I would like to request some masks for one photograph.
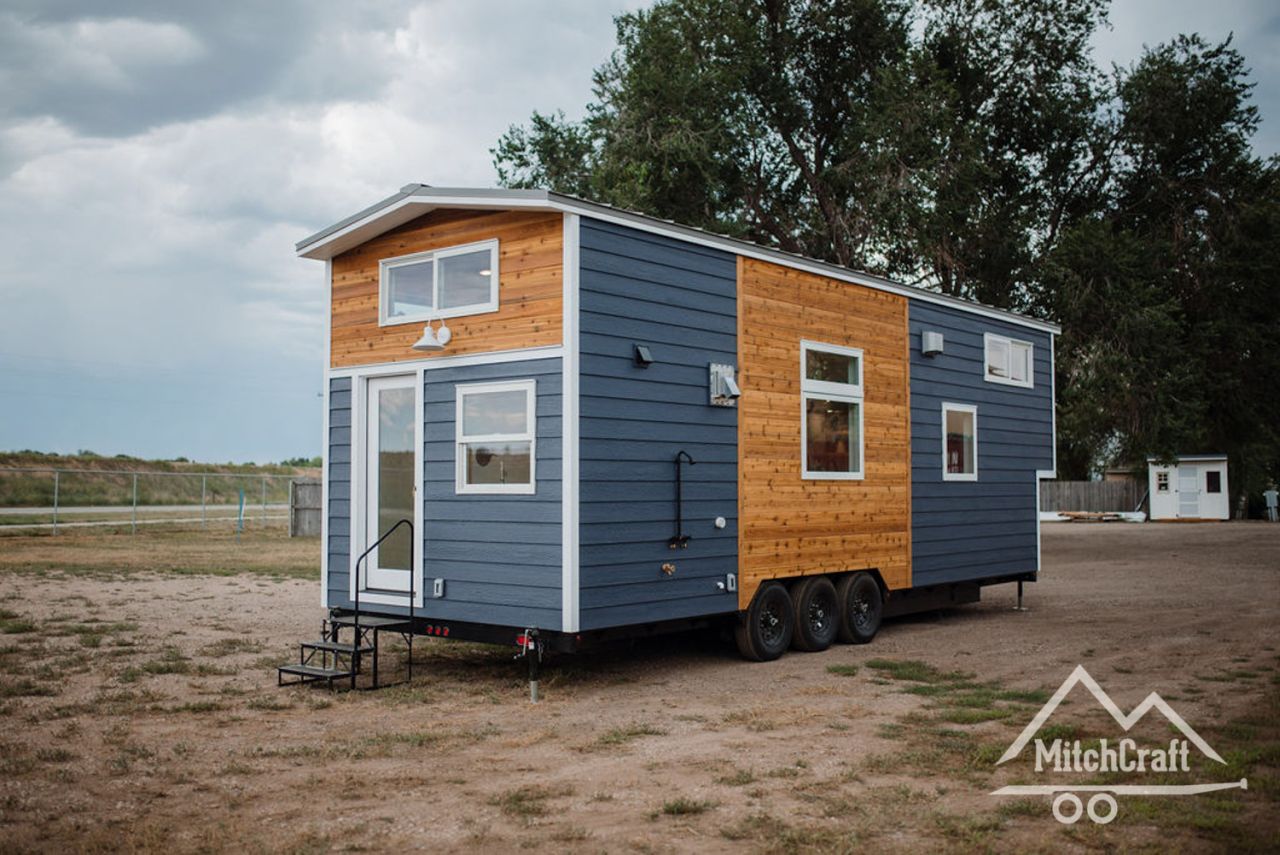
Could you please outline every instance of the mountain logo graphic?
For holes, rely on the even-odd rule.
[[[1075,687],[1082,684],[1126,734],[1154,708],[1184,737],[1180,755],[1181,771],[1189,771],[1186,765],[1187,745],[1194,745],[1204,756],[1224,766],[1228,763],[1158,694],[1153,691],[1128,714],[1124,713],[1083,666],[1078,665],[998,760],[997,767],[1018,757]],[[1088,800],[1087,813],[1093,822],[1106,825],[1116,817],[1119,808],[1113,795],[1189,795],[1235,788],[1247,791],[1247,778],[1232,782],[1184,785],[1012,785],[995,790],[991,795],[1053,795],[1053,815],[1063,824],[1073,824],[1087,812],[1084,803],[1073,791],[1093,794]],[[1133,739],[1123,738],[1118,749],[1107,746],[1107,740],[1101,740],[1098,748],[1083,750],[1078,740],[1073,750],[1058,739],[1047,749],[1041,740],[1036,740],[1036,770],[1041,772],[1043,760],[1052,760],[1057,771],[1146,771],[1147,757],[1152,759],[1151,771],[1179,771],[1178,739],[1173,740],[1168,750],[1137,749]]]

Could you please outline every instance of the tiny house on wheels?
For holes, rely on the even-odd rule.
[[[1054,475],[1053,325],[753,244],[548,191],[446,189],[413,185],[297,244],[298,256],[322,261],[330,300],[325,392],[322,605],[330,610],[334,649],[337,629],[356,623],[406,633],[572,649],[591,640],[720,620],[732,623],[743,655],[756,660],[873,637],[884,615],[978,600],[980,586],[1035,579],[1039,568],[1038,480]]]

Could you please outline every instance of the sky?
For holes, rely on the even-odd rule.
[[[293,243],[414,181],[443,186],[494,186],[490,149],[504,130],[536,110],[580,115],[591,96],[590,75],[614,47],[612,15],[648,4],[642,0],[383,0],[202,1],[0,0],[0,448],[260,462],[320,454],[324,295],[323,264],[294,258]],[[1094,40],[1099,62],[1129,64],[1148,46],[1194,30],[1215,41],[1231,33],[1252,67],[1263,124],[1254,146],[1261,155],[1280,152],[1280,62],[1280,6],[1267,0],[1115,0],[1111,27]]]

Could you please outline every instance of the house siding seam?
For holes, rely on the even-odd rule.
[[[1053,468],[1052,428],[1053,406],[1049,334],[931,304],[910,301],[910,327],[913,587],[971,580],[1011,573],[1032,572],[1037,569],[1037,471]],[[974,404],[977,408],[977,481],[944,481],[942,474],[942,403]],[[985,381],[984,332],[1031,342],[1034,346],[1033,389]],[[929,358],[922,355],[920,345],[923,330],[943,333],[944,353]]]
[[[585,630],[735,611],[737,596],[718,587],[728,573],[737,573],[737,408],[708,405],[708,365],[714,363],[736,364],[736,257],[731,254],[584,217],[580,231],[580,625]],[[684,468],[684,532],[692,536],[687,548],[673,551],[667,546],[675,528],[675,456],[683,448],[698,462]],[[647,369],[634,366],[633,349],[636,344],[648,345],[655,361]],[[669,561],[677,568],[669,577],[660,568]],[[718,516],[727,519],[723,530],[713,527]]]
[[[414,612],[427,619],[469,621],[521,627],[560,628],[561,618],[561,516],[562,384],[560,358],[511,363],[441,368],[425,372],[423,396],[423,524],[418,539],[423,558],[424,605]],[[530,495],[455,494],[455,423],[456,387],[463,384],[536,379],[536,494]],[[350,379],[331,381],[329,602],[332,606],[349,607],[350,515]],[[429,585],[434,578],[445,579],[445,598],[431,598]],[[405,608],[375,604],[370,611],[403,615]],[[346,435],[335,434],[334,422],[348,426]],[[345,399],[337,394],[337,383],[345,383]]]

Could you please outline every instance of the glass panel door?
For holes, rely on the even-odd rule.
[[[364,486],[365,548],[371,545],[402,519],[414,520],[417,464],[414,374],[387,378],[375,378],[368,381],[365,425],[366,459]],[[368,571],[364,581],[369,589],[409,591],[409,581],[411,536],[408,527],[401,527],[366,558]]]

